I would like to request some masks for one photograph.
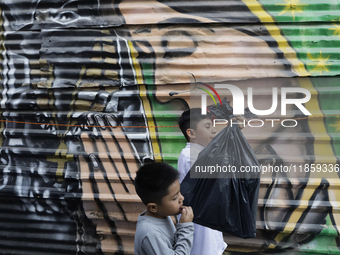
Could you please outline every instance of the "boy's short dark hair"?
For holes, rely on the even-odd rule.
[[[187,140],[188,142],[189,140],[189,138],[186,132],[189,128],[197,130],[197,125],[201,120],[206,119],[210,119],[211,121],[212,117],[211,115],[208,111],[206,115],[202,115],[201,112],[201,108],[192,108],[183,112],[181,116],[178,121],[179,126],[183,134]]]
[[[137,171],[135,181],[135,188],[138,195],[146,206],[149,203],[155,203],[160,204],[163,197],[169,194],[169,186],[175,182],[178,178],[179,174],[177,170],[171,166],[165,163],[157,162],[152,162],[154,163],[145,164]]]

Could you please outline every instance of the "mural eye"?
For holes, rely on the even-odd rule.
[[[165,52],[163,58],[169,59],[189,56],[195,52],[197,48],[198,44],[195,38],[190,34],[186,31],[178,30],[172,31],[170,31],[163,35],[165,37],[162,41],[162,46]]]
[[[64,24],[66,23],[73,22],[80,17],[79,16],[79,15],[73,12],[69,11],[64,11],[66,12],[59,13],[56,18],[56,20],[60,22],[60,23],[64,23]]]

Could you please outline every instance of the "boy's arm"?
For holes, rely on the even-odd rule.
[[[194,227],[192,222],[188,222],[186,223],[181,223],[177,224],[177,230],[175,233],[175,238],[177,241],[173,247],[174,248],[169,248],[167,241],[163,239],[165,237],[158,235],[154,235],[146,236],[143,240],[141,245],[143,250],[144,254],[153,255],[158,255],[162,254],[167,255],[186,255],[190,254],[192,246],[193,241],[193,237]]]
[[[186,223],[178,223],[176,227],[177,230],[175,234],[175,239],[177,239],[177,241],[174,247],[175,254],[190,254],[192,248],[193,240],[194,226],[192,222],[188,222]]]

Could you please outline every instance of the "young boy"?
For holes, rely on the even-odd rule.
[[[194,226],[192,222],[193,218],[193,213],[192,208],[183,206],[184,197],[180,194],[180,185],[178,179],[178,171],[169,165],[162,163],[151,163],[143,166],[137,171],[135,181],[135,188],[138,195],[146,206],[146,210],[138,217],[136,233],[134,243],[134,255],[158,255],[162,254],[167,255],[189,255],[192,247]],[[175,226],[170,217],[180,214],[182,214],[178,224]]]
[[[179,125],[181,130],[188,142],[186,146],[181,153],[178,160],[178,170],[180,175],[179,180],[181,182],[189,171],[191,167],[197,159],[198,155],[210,142],[216,134],[216,130],[213,126],[210,114],[202,115],[200,108],[193,108],[183,112],[179,120]],[[224,241],[222,232],[215,230],[194,223],[194,236],[193,247],[191,251],[191,255],[221,255],[224,251],[227,245]]]

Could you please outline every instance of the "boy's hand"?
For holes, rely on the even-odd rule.
[[[239,127],[241,131],[245,126],[243,123],[245,123],[243,122],[247,123],[247,119],[243,116],[241,115],[237,115],[237,116],[233,118],[233,122],[239,121],[237,122],[239,122],[243,124],[239,124]]]
[[[181,213],[181,217],[179,221],[179,223],[193,222],[192,221],[194,216],[192,208],[189,205],[188,207],[184,206],[183,207]]]

